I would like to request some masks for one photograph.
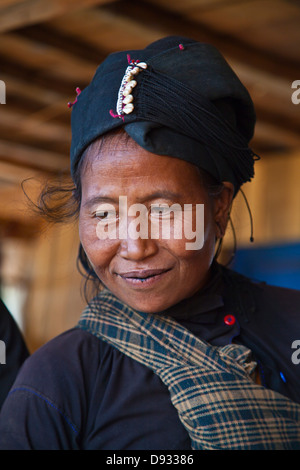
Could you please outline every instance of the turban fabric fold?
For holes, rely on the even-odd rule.
[[[191,163],[206,171],[219,182],[226,181],[232,182],[236,192],[243,183],[251,180],[254,174],[254,162],[257,156],[248,145],[253,136],[255,123],[255,110],[249,93],[219,51],[213,46],[182,37],[173,36],[159,40],[142,50],[123,51],[109,55],[98,68],[90,84],[81,92],[72,109],[71,171],[73,175],[85,149],[96,139],[114,129],[121,127],[142,147],[153,153],[182,159]],[[123,97],[124,88],[133,85]]]

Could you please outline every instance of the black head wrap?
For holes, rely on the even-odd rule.
[[[141,146],[152,153],[179,158],[194,164],[207,172],[220,182],[229,181],[233,183],[236,192],[243,183],[251,180],[254,174],[255,153],[247,146],[253,135],[255,123],[255,111],[250,95],[226,61],[215,47],[185,38],[173,36],[159,40],[142,50],[125,51],[112,54],[99,66],[91,83],[80,93],[72,110],[71,174],[73,174],[85,148],[97,138],[109,131],[120,126]]]

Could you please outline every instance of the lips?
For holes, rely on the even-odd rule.
[[[138,270],[121,273],[119,273],[120,276],[126,279],[145,279],[159,275],[165,272],[169,271],[169,269],[151,269],[149,270]]]
[[[129,271],[117,274],[119,275],[123,282],[124,282],[129,286],[136,289],[145,289],[154,287],[165,275],[167,273],[171,270],[169,269],[141,269],[139,270]]]

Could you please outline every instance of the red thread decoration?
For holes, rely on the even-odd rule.
[[[138,60],[131,59],[130,55],[128,53],[127,55],[127,60],[129,65],[132,65],[137,64],[141,61],[137,59]]]
[[[76,100],[75,98],[74,102],[68,102],[67,104],[70,109],[77,101],[77,99],[79,95],[81,92],[80,88],[78,86],[75,91],[76,91],[77,95]]]
[[[119,114],[113,113],[115,112],[111,109],[109,112],[112,117],[115,118],[121,118],[123,121],[124,123],[124,116]]]
[[[184,48],[183,44],[179,44],[179,48],[180,50],[184,50]]]

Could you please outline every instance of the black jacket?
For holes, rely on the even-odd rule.
[[[0,418],[0,449],[43,449],[160,450],[183,450],[191,448],[189,436],[179,419],[178,414],[170,399],[169,390],[152,370],[127,356],[92,334],[78,328],[74,328],[53,339],[33,354],[24,364],[1,411]],[[205,289],[166,311],[197,336],[215,345],[227,344],[232,341],[239,342],[251,348],[258,364],[264,385],[300,403],[300,365],[292,362],[292,343],[300,338],[299,325],[300,292],[257,283],[223,267],[215,264],[211,279]]]
[[[291,289],[270,286],[262,282],[255,282],[235,272],[220,266],[223,281],[222,286],[222,292],[225,308],[235,314],[240,326],[240,334],[237,340],[251,349],[260,369],[262,380],[264,385],[283,394],[300,404],[300,363],[296,356],[300,357],[295,349],[295,342],[300,340],[300,291]]]

